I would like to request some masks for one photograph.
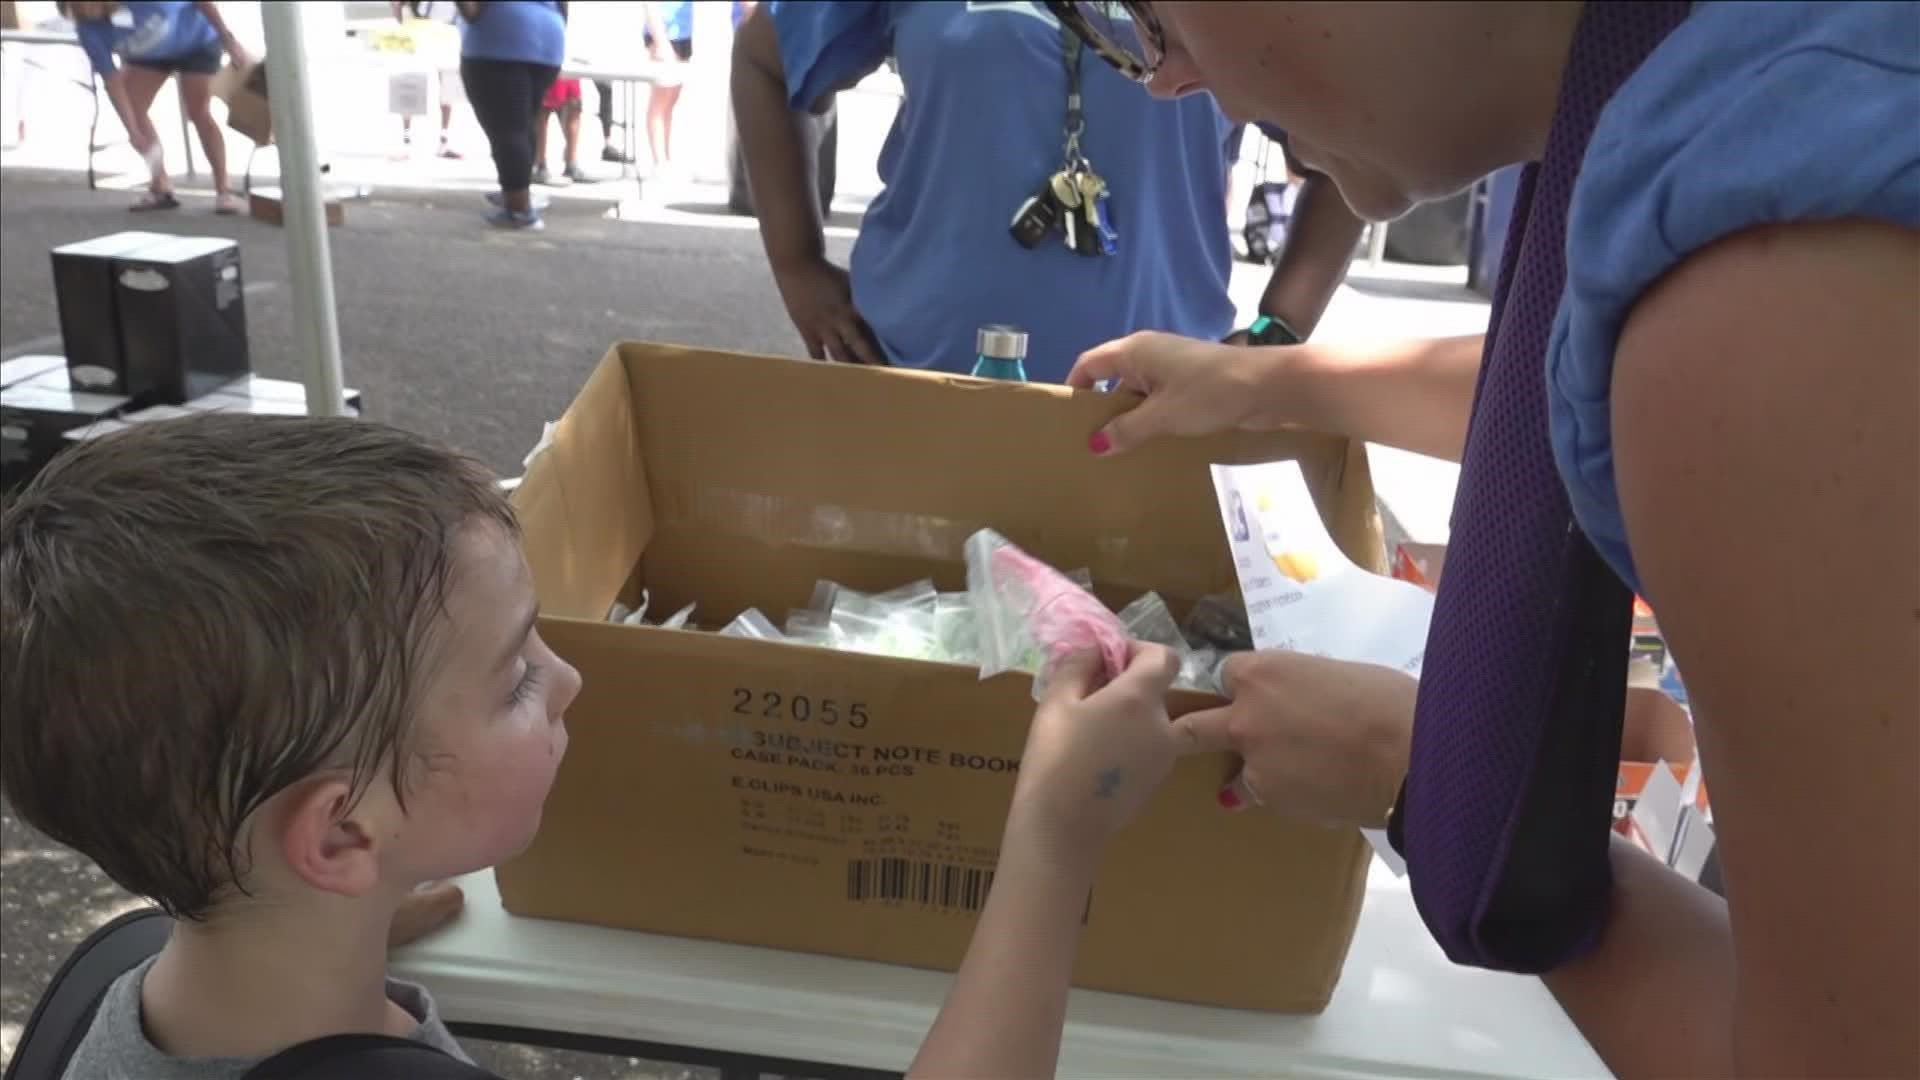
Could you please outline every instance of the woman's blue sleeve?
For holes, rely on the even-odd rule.
[[[891,52],[891,5],[883,0],[859,0],[833,3],[777,0],[764,5],[779,41],[789,105],[796,110],[810,111],[816,103],[852,76],[869,71],[881,64]]]

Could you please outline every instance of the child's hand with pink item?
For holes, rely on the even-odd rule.
[[[1102,657],[1092,650],[1076,653],[1046,671],[1048,687],[1031,724],[1007,827],[1008,840],[1033,843],[1051,859],[1078,863],[1098,859],[1110,837],[1132,818],[1164,780],[1186,745],[1169,720],[1164,699],[1180,667],[1175,653],[1158,645],[1135,644],[1123,671],[1107,682]]]

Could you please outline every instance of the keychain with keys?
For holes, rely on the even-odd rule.
[[[1073,247],[1079,254],[1092,256],[1113,255],[1117,249],[1117,236],[1111,225],[1111,217],[1106,205],[1108,194],[1106,182],[1089,168],[1083,168],[1075,177],[1078,190],[1078,210],[1085,216],[1077,237],[1073,238]]]
[[[1082,188],[1075,173],[1063,168],[1050,179],[1049,187],[1060,210],[1060,222],[1068,248],[1079,252],[1085,225],[1079,214]]]
[[[1034,249],[1060,224],[1064,211],[1050,182],[1042,185],[1020,205],[1010,224],[1010,233],[1023,248]]]

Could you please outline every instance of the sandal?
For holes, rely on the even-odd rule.
[[[157,192],[149,191],[138,201],[130,206],[129,210],[133,212],[145,212],[177,209],[180,204],[176,196],[170,191]]]
[[[246,210],[246,203],[238,194],[229,191],[222,193],[215,197],[214,214],[226,216],[238,215]]]

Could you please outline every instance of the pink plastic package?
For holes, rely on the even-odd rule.
[[[982,679],[1013,669],[1036,673],[1035,698],[1043,696],[1046,678],[1055,664],[1078,652],[1097,649],[1103,660],[1103,682],[1118,675],[1127,666],[1132,647],[1124,624],[1098,599],[1057,570],[1021,550],[998,533],[983,529],[969,538],[966,547],[968,587],[979,628]]]

